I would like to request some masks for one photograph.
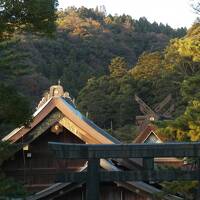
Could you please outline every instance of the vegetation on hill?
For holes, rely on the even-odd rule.
[[[19,9],[12,27],[17,26],[16,31],[12,30],[8,33],[9,26],[2,30],[2,35],[14,36],[5,42],[5,37],[0,45],[1,69],[1,81],[4,86],[11,88],[22,97],[26,97],[26,101],[31,103],[30,107],[34,108],[41,97],[43,92],[52,84],[56,84],[59,79],[66,90],[68,90],[72,96],[77,97],[80,91],[91,78],[97,78],[105,75],[109,75],[109,65],[112,59],[119,56],[123,58],[126,63],[127,70],[132,67],[143,52],[150,53],[156,51],[162,51],[168,43],[170,39],[177,37],[181,37],[185,35],[187,29],[183,28],[174,30],[170,26],[156,23],[150,23],[145,17],[135,20],[130,16],[126,15],[118,16],[106,15],[105,8],[89,9],[83,7],[79,8],[71,7],[63,11],[57,12],[57,21],[56,22],[57,30],[52,38],[44,37],[39,32],[44,34],[53,33],[54,28],[53,21],[56,16],[54,13],[48,20],[49,24],[42,26],[43,22],[44,13],[39,17],[21,28],[18,24],[23,24],[25,19],[21,21],[17,17],[23,8],[27,6],[30,8],[27,13],[31,12],[31,7],[43,6],[45,1],[41,1],[28,5],[19,4]],[[7,121],[4,110],[0,115],[1,121],[0,126],[3,133],[5,129],[2,127],[6,127],[8,131],[17,124],[12,125],[9,121],[9,114]],[[48,6],[45,10],[49,10],[48,15],[56,9]],[[5,19],[5,26],[10,18]],[[10,10],[6,10],[1,14],[5,14]],[[134,114],[132,119],[128,121],[134,121]],[[52,4],[57,5],[55,0]],[[25,116],[20,119],[23,121]]]

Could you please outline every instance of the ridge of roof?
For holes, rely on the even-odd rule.
[[[33,122],[30,123],[30,127],[28,129],[24,126],[15,129],[3,138],[2,141],[6,141],[9,140],[18,133],[23,132],[20,136],[21,137],[25,135],[26,134],[45,118],[54,108],[56,108],[72,121],[72,117],[74,120],[76,117],[76,121],[79,121],[92,131],[100,135],[98,136],[103,136],[108,141],[119,144],[121,142],[99,127],[93,122],[87,118],[77,110],[75,106],[73,106],[62,97],[52,97],[36,111],[33,115]],[[72,116],[66,116],[70,114]]]

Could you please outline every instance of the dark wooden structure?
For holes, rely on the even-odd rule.
[[[99,200],[100,195],[99,191],[99,182],[120,181],[158,181],[187,180],[196,180],[200,181],[200,165],[196,171],[188,171],[168,169],[162,170],[154,170],[154,165],[153,158],[156,157],[172,157],[170,156],[200,158],[200,143],[176,143],[162,144],[158,144],[122,145],[74,145],[62,143],[56,143],[54,142],[49,144],[51,148],[55,153],[58,158],[63,159],[88,159],[88,165],[87,172],[71,173],[66,173],[62,175],[63,181],[68,182],[81,182],[86,181],[86,200]],[[144,158],[144,170],[116,171],[100,171],[100,159],[117,158],[137,158],[140,157]]]
[[[76,171],[81,170],[79,169],[85,165],[85,161],[78,160],[72,161],[64,161],[56,159],[54,155],[49,151],[48,146],[48,141],[52,141],[72,143],[85,143],[65,129],[58,135],[52,132],[49,128],[47,131],[35,140],[30,144],[28,145],[28,149],[18,151],[10,160],[4,162],[3,167],[5,173],[9,176],[14,178],[24,184],[28,190],[32,192],[36,192],[50,186],[55,182],[57,173],[62,172],[64,169],[70,171]],[[23,140],[26,141],[27,137],[24,137]]]

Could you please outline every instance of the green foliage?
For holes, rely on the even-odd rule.
[[[122,127],[128,126],[138,113],[137,106],[134,101],[134,95],[137,94],[143,98],[149,105],[154,105],[164,99],[168,94],[172,94],[176,110],[174,111],[173,116],[178,118],[176,120],[164,122],[166,129],[161,129],[163,134],[168,137],[169,140],[197,140],[199,136],[198,132],[199,128],[199,117],[198,101],[191,102],[184,114],[184,111],[187,105],[187,101],[192,100],[198,100],[199,96],[198,92],[199,90],[199,75],[195,75],[199,70],[199,63],[195,61],[190,57],[186,57],[179,52],[179,42],[183,38],[172,40],[165,50],[162,52],[144,53],[140,56],[136,65],[128,73],[126,70],[124,59],[118,57],[112,60],[110,67],[110,76],[101,77],[98,79],[91,79],[83,90],[81,90],[78,100],[78,105],[81,110],[89,113],[89,117],[102,127],[110,129],[111,125],[113,129],[112,134],[116,134],[118,136],[124,141],[130,141],[128,137],[124,137],[123,132],[125,132]],[[193,33],[195,34],[198,27],[194,26],[188,33],[185,39]]]
[[[163,126],[160,130],[161,133],[167,135],[167,136],[169,140],[188,141],[199,141],[200,139],[200,101],[192,101],[187,107],[184,113],[178,117],[174,120],[170,121],[162,122],[159,123],[161,128]]]
[[[115,137],[121,141],[125,143],[132,143],[134,138],[136,138],[136,137],[138,133],[139,132],[138,127],[137,127],[133,125],[129,124],[127,125],[126,125],[113,131],[110,130],[110,133]]]
[[[0,156],[1,154],[0,161],[0,166],[2,165],[3,161],[7,160],[13,153],[15,151],[16,147],[13,145],[12,145],[8,142],[4,142],[0,141]],[[1,170],[0,173],[1,175]]]
[[[181,55],[185,57],[191,57],[194,62],[200,62],[200,23],[195,23],[192,28],[188,31],[188,33],[185,38],[179,40],[177,46],[178,44],[178,50]]]
[[[135,81],[131,77],[127,75],[119,79],[119,78],[116,79],[112,77],[106,76],[101,77],[97,79],[94,78],[89,80],[86,86],[81,91],[77,100],[78,108],[84,113],[89,113],[89,118],[95,122],[101,127],[108,129],[112,128],[115,129],[121,127],[126,124],[130,124],[134,122],[137,108],[136,102],[134,102],[134,95]]]
[[[11,143],[6,142],[2,142],[0,141],[0,178],[0,199],[13,198],[19,198],[23,199],[27,194],[27,193],[21,184],[20,184],[16,182],[11,178],[6,178],[2,171],[1,170],[1,164],[10,157],[11,157],[16,150],[17,147],[14,145],[9,144]]]
[[[195,75],[184,80],[181,85],[181,92],[184,99],[188,102],[194,100],[200,100],[200,86],[199,88],[200,82],[200,74],[196,74],[198,75]]]
[[[132,74],[134,78],[139,79],[148,79],[157,78],[162,75],[161,74],[163,70],[163,64],[162,55],[159,53],[161,52],[155,52],[151,53],[143,53],[139,58],[137,63],[131,71],[130,73]]]
[[[135,126],[130,125],[134,123],[137,107],[136,102],[134,102],[134,95],[135,81],[129,76],[125,76],[117,80],[107,76],[104,76],[96,80],[95,78],[89,80],[86,86],[80,93],[77,100],[78,108],[84,113],[88,115],[88,117],[100,126],[106,129],[109,129],[111,134],[115,136],[122,141],[128,143],[132,142],[132,141],[135,136],[137,130]]]
[[[177,76],[183,78],[183,79],[188,76],[194,75],[195,73],[199,72],[200,69],[199,64],[198,62],[193,62],[192,58],[183,56],[179,53],[179,48],[177,45],[179,42],[179,40],[173,40],[170,45],[166,48],[165,53],[165,68],[169,71],[176,73]]]
[[[195,199],[195,195],[198,184],[198,182],[196,181],[174,181],[170,182],[165,182],[161,185],[165,188],[163,189],[165,193],[170,193],[175,195],[179,194],[182,198],[189,200],[191,200]]]
[[[9,79],[13,81],[13,78],[16,78],[16,76],[20,76],[25,74],[32,71],[29,69],[27,64],[24,61],[28,55],[27,53],[21,52],[17,52],[16,49],[17,45],[20,43],[20,39],[14,38],[13,38],[9,40],[6,40],[0,43],[0,68],[2,79],[9,80]],[[15,61],[17,60],[18,62]]]
[[[30,108],[27,97],[26,97],[15,89],[17,88],[14,83],[17,77],[21,78],[21,76],[32,72],[28,68],[24,61],[28,55],[24,53],[20,53],[15,50],[16,47],[19,42],[20,41],[16,39],[11,39],[13,40],[5,41],[0,43],[0,70],[1,74],[0,87],[0,137],[1,137],[13,127],[18,126],[25,122],[29,120],[31,115]]]
[[[22,1],[18,0],[14,1],[10,0],[1,0],[0,3],[0,39],[2,39],[10,36],[17,32],[21,32],[25,31],[48,34],[53,34],[51,33],[55,31],[55,21],[56,17],[55,13],[57,5],[57,0],[36,0]]]
[[[0,125],[5,124],[3,123],[9,124],[13,124],[11,125],[17,126],[26,122],[29,118],[31,116],[30,111],[29,104],[25,97],[19,94],[14,88],[3,85],[5,84],[0,84]]]
[[[4,127],[7,127],[7,132],[13,126],[19,126],[30,118],[30,107],[27,98],[22,94],[20,92],[15,84],[17,80],[24,76],[33,72],[33,68],[30,68],[27,58],[29,56],[23,45],[24,41],[24,37],[14,36],[17,34],[27,32],[41,33],[47,35],[52,34],[55,30],[55,21],[56,17],[55,10],[56,12],[57,1],[53,0],[44,0],[24,1],[20,1],[0,0],[0,40],[2,41],[0,44],[0,113],[0,138],[4,132]]]
[[[5,178],[5,177],[0,175],[0,199],[11,199],[16,198],[25,199],[25,198],[27,195],[27,191],[25,191],[24,187],[20,184],[16,182],[11,178]]]
[[[160,122],[158,123],[161,128],[160,131],[163,134],[170,140],[187,141],[191,140],[192,141],[198,141],[200,138],[200,127],[199,120],[200,112],[199,91],[199,75],[198,75],[183,81],[181,89],[181,92],[185,101],[188,101],[188,105],[184,107],[185,111],[179,115],[176,119],[168,121]]]
[[[144,17],[142,17],[138,19],[140,20],[135,20],[134,27],[137,33],[138,32],[149,32],[162,33],[168,35],[172,37],[183,37],[185,35],[186,29],[187,28],[179,28],[176,30],[175,30],[168,25],[165,25],[161,23],[159,24],[155,22],[151,23]]]
[[[110,73],[111,77],[119,78],[124,76],[127,72],[128,68],[127,64],[125,60],[125,58],[121,57],[115,57],[117,58],[113,58],[111,61],[110,65],[108,66],[109,68]]]
[[[165,51],[165,68],[173,75],[172,77],[176,76],[177,80],[176,81],[179,86],[175,91],[179,91],[180,97],[176,100],[183,103],[181,106],[179,105],[178,109],[184,111],[179,113],[179,114],[174,120],[159,122],[157,123],[160,127],[159,132],[166,137],[171,141],[200,141],[200,93],[199,89],[200,77],[199,72],[200,68],[199,57],[200,52],[199,45],[199,23],[193,25],[184,38],[173,40],[170,44]],[[185,199],[196,199],[196,192],[197,182],[179,182],[176,181],[172,182],[166,182],[162,185],[166,191],[172,193],[177,194],[177,192]]]

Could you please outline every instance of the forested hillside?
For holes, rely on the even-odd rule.
[[[109,70],[108,66],[112,59],[118,56],[124,57],[127,63],[127,69],[132,68],[137,61],[140,55],[144,52],[162,51],[166,46],[171,38],[184,36],[186,32],[185,28],[174,30],[170,26],[156,23],[150,23],[145,17],[135,21],[131,16],[126,15],[118,16],[106,15],[105,9],[89,9],[82,7],[78,9],[73,7],[66,10],[58,12],[57,25],[57,31],[49,38],[35,34],[34,35],[27,32],[16,34],[7,41],[2,41],[0,45],[1,69],[0,78],[5,87],[11,88],[26,97],[27,101],[31,103],[31,107],[34,108],[36,104],[41,97],[42,93],[52,84],[56,84],[59,79],[66,90],[68,90],[72,96],[77,97],[80,91],[85,85],[89,79],[109,74]],[[0,114],[2,121],[0,126],[8,129],[9,118],[5,120],[5,113],[9,113],[7,108],[3,108]],[[14,105],[14,101],[11,100],[10,106]],[[18,123],[25,119],[19,120],[18,118]],[[25,102],[23,98],[22,104]],[[8,91],[11,89],[4,89]]]

